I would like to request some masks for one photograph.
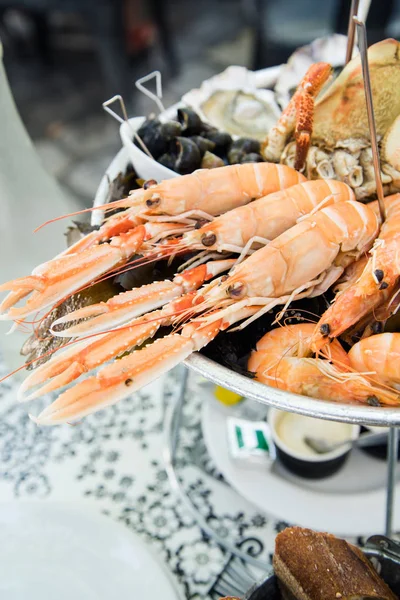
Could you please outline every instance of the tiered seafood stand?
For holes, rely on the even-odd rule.
[[[343,404],[315,399],[291,393],[259,383],[225,367],[199,353],[194,353],[185,362],[185,367],[179,367],[179,389],[172,401],[165,423],[164,459],[168,476],[172,487],[205,533],[234,556],[248,564],[265,569],[265,564],[247,552],[221,538],[211,527],[191,500],[180,480],[176,458],[182,427],[182,416],[185,400],[190,373],[195,373],[221,387],[233,391],[248,400],[291,413],[295,413],[314,418],[368,427],[374,426],[388,428],[386,496],[385,522],[382,521],[382,529],[387,537],[376,541],[375,551],[379,554],[380,546],[390,547],[390,538],[393,534],[393,524],[399,437],[398,432],[400,425],[400,411],[396,408],[387,408],[353,404]],[[363,22],[357,19],[358,1],[354,0],[351,9],[346,64],[351,57],[356,26],[358,30],[358,41],[361,56],[366,100],[374,162],[377,193],[380,204],[381,214],[384,218],[382,183],[378,174],[380,170],[367,56],[367,44],[365,26]],[[101,207],[107,200],[109,182],[127,167],[130,157],[125,148],[114,159],[100,185],[95,201],[95,206]],[[121,96],[116,96],[104,104],[104,108],[121,122],[121,138],[136,126],[135,119],[128,119]],[[116,100],[120,101],[124,119],[119,118],[109,107]],[[267,80],[276,76],[277,68],[259,72],[260,77]],[[159,105],[160,112],[163,108],[160,98],[161,94],[146,93]],[[101,211],[93,213],[92,222],[96,224],[101,223]],[[144,91],[142,84],[152,76],[141,79],[137,87]],[[330,515],[326,514],[327,528]],[[157,79],[157,89],[162,87]],[[141,167],[144,172],[144,163]]]
[[[179,388],[169,405],[169,411],[166,417],[164,431],[164,460],[171,486],[205,533],[226,550],[243,562],[265,570],[265,564],[247,552],[221,538],[210,526],[190,498],[180,480],[179,469],[175,459],[179,445],[182,426],[182,410],[187,397],[188,378],[195,373],[217,385],[232,391],[249,400],[282,410],[315,418],[366,426],[375,426],[389,428],[388,440],[385,523],[382,523],[382,531],[376,533],[383,533],[390,538],[393,533],[393,523],[398,445],[399,441],[398,430],[400,426],[400,411],[396,408],[389,408],[344,404],[319,400],[291,393],[264,385],[235,372],[198,353],[194,353],[185,362],[185,367],[178,367]],[[96,196],[95,205],[100,207],[106,201],[109,182],[128,167],[129,159],[126,150],[122,149],[111,163],[100,185]],[[102,216],[96,212],[92,214],[94,222]],[[325,516],[329,524],[329,514]]]

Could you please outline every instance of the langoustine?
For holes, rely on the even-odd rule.
[[[110,332],[103,336],[96,336],[58,353],[46,364],[38,368],[25,379],[20,395],[24,399],[24,394],[34,386],[50,380],[46,385],[26,398],[32,398],[71,382],[82,374],[151,338],[161,326],[169,325],[175,312],[191,307],[187,294],[200,288],[202,284],[235,265],[236,259],[228,259],[216,260],[197,266],[175,276],[172,281],[167,280],[150,284],[119,294],[106,302],[102,302],[68,313],[54,322],[51,330],[53,334],[64,338],[95,334],[104,331]],[[222,243],[224,239],[244,244],[247,239],[254,240],[254,232],[265,233],[273,237],[295,224],[298,219],[315,210],[339,202],[344,202],[354,197],[349,187],[340,182],[314,181],[294,186],[284,191],[272,194],[247,206],[234,210],[215,220],[214,227],[217,237],[216,245]],[[134,319],[165,304],[165,310],[145,316],[136,328]],[[246,229],[243,224],[245,210],[251,213],[250,223]],[[126,324],[115,332],[108,330]],[[66,324],[72,325],[66,329],[58,329]],[[242,222],[240,234],[236,232]],[[205,235],[198,232],[200,240]],[[240,217],[233,217],[239,211]]]
[[[323,315],[316,326],[314,334],[311,340],[311,348],[315,353],[330,339],[337,337],[354,325],[364,317],[370,314],[385,302],[390,302],[392,296],[397,293],[397,286],[400,274],[400,193],[385,198],[386,219],[370,253],[370,257],[358,279],[338,295],[332,304]]]
[[[0,319],[23,319],[32,314],[49,307],[105,273],[124,264],[139,251],[144,242],[184,232],[191,216],[217,215],[255,199],[305,180],[304,176],[289,167],[265,163],[253,164],[235,165],[209,170],[201,170],[189,175],[155,184],[148,184],[145,189],[136,190],[128,198],[105,205],[104,209],[121,207],[129,209],[108,219],[100,229],[79,241],[62,254],[35,268],[30,276],[20,278],[1,285],[0,291],[11,290],[0,306]],[[24,306],[16,307],[17,303],[28,296]],[[177,217],[174,222],[163,214]],[[161,220],[146,222],[151,217]]]
[[[232,210],[217,218],[208,224],[183,236],[179,246],[174,243],[173,247],[188,250],[208,248],[205,258],[213,257],[215,252],[235,252],[240,254],[239,261],[250,251],[251,246],[264,245],[292,227],[303,217],[329,205],[354,199],[353,193],[349,187],[341,182],[317,180],[301,183],[284,190],[268,195],[245,206]],[[214,275],[223,272],[219,266],[223,264],[218,260],[218,267],[213,267],[210,262],[192,268],[177,276],[171,281],[159,282],[126,292],[122,293],[106,302],[89,306],[77,312],[71,312],[53,323],[52,334],[72,337],[97,332],[123,323],[147,311],[161,306],[189,290],[186,284],[182,289],[182,283],[190,280],[191,291],[199,287]],[[234,265],[236,261],[226,260],[226,270]],[[58,326],[73,323],[71,327],[58,330]],[[86,319],[83,323],[74,323],[81,319]],[[155,252],[160,253],[162,248],[158,248]],[[168,242],[164,248],[168,249]]]
[[[75,420],[89,413],[114,403],[168,370],[192,353],[208,344],[219,332],[240,321],[245,320],[241,327],[268,310],[272,306],[287,303],[294,299],[320,293],[336,280],[350,262],[356,259],[371,246],[378,232],[378,219],[374,212],[366,206],[353,201],[348,201],[329,206],[306,218],[234,268],[231,274],[218,283],[212,282],[199,291],[186,315],[192,318],[182,329],[180,334],[171,334],[103,368],[94,376],[89,377],[63,393],[37,417],[37,423],[52,424]],[[176,320],[181,321],[182,314],[178,314]]]

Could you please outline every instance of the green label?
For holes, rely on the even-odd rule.
[[[258,448],[262,450],[269,451],[269,449],[267,441],[264,434],[261,430],[256,430],[257,445],[257,449]]]
[[[244,443],[242,432],[242,429],[237,425],[235,426],[235,430],[238,446],[239,448],[243,448],[245,444]]]

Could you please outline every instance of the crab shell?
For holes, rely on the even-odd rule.
[[[334,178],[345,182],[354,188],[357,199],[367,198],[375,194],[376,188],[372,159],[365,95],[360,56],[356,56],[343,70],[334,82],[315,104],[314,122],[311,143],[305,166],[305,174],[309,179],[321,178]],[[400,190],[400,43],[393,39],[387,39],[369,47],[368,56],[376,126],[380,149],[382,177],[385,193],[391,193]],[[290,142],[285,148],[280,161],[293,167],[295,150],[295,142]]]

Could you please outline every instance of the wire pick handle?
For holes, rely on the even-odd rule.
[[[128,118],[126,107],[125,103],[121,95],[116,95],[111,98],[102,104],[104,110],[108,113],[120,123],[122,124],[127,123],[127,124],[131,130],[134,137],[138,142],[143,150],[149,157],[153,159],[152,155],[143,141],[132,126]],[[110,105],[118,101],[119,102],[121,111],[123,118],[110,108]]]
[[[160,112],[164,112],[165,108],[161,100],[163,96],[162,91],[162,83],[161,72],[157,70],[152,72],[145,76],[140,78],[135,82],[136,88],[153,101],[157,106]],[[154,79],[155,79],[156,85],[156,92],[155,94],[143,85],[143,83],[146,83]]]
[[[347,47],[346,51],[345,66],[351,60],[353,52],[354,46],[355,34],[356,24],[353,18],[358,15],[359,4],[360,0],[352,0],[348,24],[347,39]]]
[[[368,61],[367,44],[367,37],[365,23],[354,16],[353,19],[357,28],[358,40],[360,51],[365,94],[369,128],[370,132],[371,144],[376,185],[379,207],[382,223],[386,217],[384,201],[384,196],[381,177],[380,160],[377,139],[375,119],[374,115],[372,91],[370,77]]]

